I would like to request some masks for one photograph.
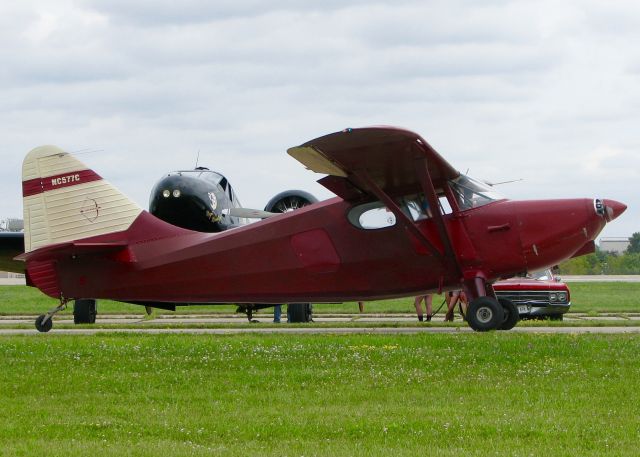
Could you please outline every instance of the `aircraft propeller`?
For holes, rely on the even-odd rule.
[[[246,208],[237,208],[226,208],[222,210],[222,214],[234,217],[254,219],[264,219],[270,217],[275,216],[279,213],[276,213],[254,209]]]

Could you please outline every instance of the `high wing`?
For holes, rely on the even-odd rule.
[[[320,137],[288,150],[289,154],[312,171],[330,175],[317,181],[345,200],[357,200],[367,198],[371,193],[371,186],[365,181],[369,180],[389,196],[405,195],[422,192],[420,173],[424,168],[420,163],[425,161],[430,179],[437,190],[443,181],[456,178],[460,173],[438,154],[422,137],[412,131],[391,127],[366,127],[368,128],[348,129]]]

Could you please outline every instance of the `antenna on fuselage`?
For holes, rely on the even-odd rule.
[[[486,184],[492,187],[499,185],[517,182],[524,181],[524,178],[521,178],[512,180],[498,182],[482,181]]]
[[[196,162],[194,170],[198,168],[198,164],[199,160],[200,149],[198,149],[197,154]]]

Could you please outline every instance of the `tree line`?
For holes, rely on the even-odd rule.
[[[569,275],[630,274],[640,274],[640,232],[635,232],[630,239],[630,244],[623,254],[602,251],[596,248],[596,252],[586,255],[571,259],[559,265],[559,273]]]

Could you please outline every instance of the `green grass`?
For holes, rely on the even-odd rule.
[[[94,456],[219,455],[337,456],[496,455],[509,456],[636,455],[640,431],[637,406],[640,402],[639,336],[627,335],[522,335],[499,332],[487,334],[425,335],[244,335],[240,336],[134,335],[0,337],[0,408],[0,455]]]
[[[608,282],[569,283],[572,302],[571,312],[640,312],[640,283]],[[0,314],[39,314],[57,305],[56,300],[49,298],[34,288],[23,286],[0,286]],[[413,298],[407,298],[367,302],[365,306],[365,313],[414,313]],[[100,300],[98,305],[100,314],[128,313],[143,314],[145,310],[140,306],[104,300]],[[358,313],[357,303],[348,302],[341,304],[319,304],[314,307],[314,313],[318,314],[327,313]],[[200,306],[180,307],[177,312],[184,313],[235,313],[236,306],[227,305],[223,306]],[[442,296],[435,295],[433,300],[434,306],[434,311],[438,309],[443,300]],[[264,314],[272,314],[272,308],[260,312]],[[156,310],[160,314],[172,313],[169,311]],[[64,312],[71,313],[72,306]]]
[[[572,307],[572,311],[577,312],[587,312],[591,311],[602,312],[640,312],[640,283],[614,282],[578,282],[568,284],[571,293]]]

